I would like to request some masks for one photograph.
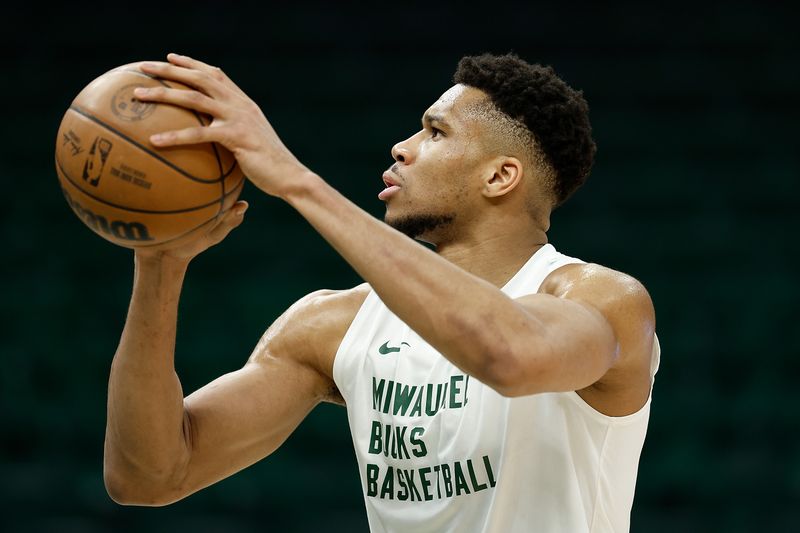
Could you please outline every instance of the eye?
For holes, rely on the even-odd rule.
[[[433,127],[431,127],[431,138],[435,139],[436,138],[444,134],[443,133],[443,132],[437,128]]]

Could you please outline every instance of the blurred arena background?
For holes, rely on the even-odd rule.
[[[162,2],[155,4],[15,3],[4,9],[4,31],[0,33],[3,109],[0,131],[3,188],[0,335],[2,378],[0,382],[0,527],[3,531],[134,532],[367,531],[367,523],[344,408],[319,406],[276,455],[169,508],[122,508],[107,498],[101,476],[107,373],[125,318],[132,281],[132,253],[96,237],[72,214],[59,190],[52,159],[56,129],[69,102],[90,80],[119,64],[180,52],[222,67],[262,108],[291,150],[346,195],[377,217],[382,216],[380,173],[390,164],[390,146],[417,130],[422,112],[447,88],[459,57],[466,54],[514,51],[529,61],[550,64],[572,85],[583,90],[590,105],[599,156],[586,187],[554,215],[550,239],[563,252],[633,274],[647,285],[655,302],[664,359],[657,380],[632,517],[632,532],[795,531],[800,497],[799,417],[796,396],[800,364],[797,261],[800,93],[796,15],[790,3],[698,2],[658,3],[396,3],[379,8],[329,3]],[[264,329],[292,302],[316,288],[345,288],[360,282],[351,269],[294,211],[248,184],[241,196],[252,204],[242,227],[191,265],[182,298],[176,362],[186,393],[243,364]]]

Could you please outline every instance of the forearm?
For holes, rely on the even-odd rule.
[[[107,483],[120,485],[118,478],[124,477],[124,486],[156,484],[169,480],[188,459],[188,451],[183,432],[184,409],[182,388],[174,369],[174,355],[178,302],[186,267],[185,262],[136,257],[133,293],[126,322],[118,349],[113,360],[109,382],[105,456]]]
[[[501,365],[512,349],[507,343],[520,338],[521,329],[535,327],[535,321],[494,285],[462,269],[368,214],[314,175],[300,181],[306,185],[294,188],[285,197],[372,287],[391,310],[454,364],[477,378],[490,382],[494,376],[496,363]]]

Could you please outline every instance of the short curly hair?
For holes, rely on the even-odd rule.
[[[497,55],[484,54],[476,56],[468,56],[461,58],[452,82],[476,88],[486,93],[494,106],[502,113],[526,126],[545,161],[554,173],[553,193],[556,207],[564,203],[586,180],[593,164],[596,146],[591,134],[588,106],[581,92],[574,90],[556,75],[552,67],[528,63],[514,54]]]

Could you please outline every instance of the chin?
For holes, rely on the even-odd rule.
[[[455,219],[455,215],[451,213],[413,213],[398,215],[389,213],[388,208],[384,220],[388,225],[412,238],[428,242],[433,244],[435,239],[433,238],[436,233],[451,226]]]

